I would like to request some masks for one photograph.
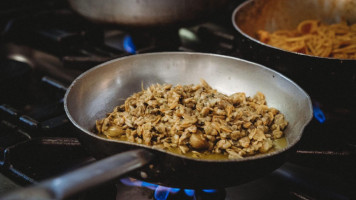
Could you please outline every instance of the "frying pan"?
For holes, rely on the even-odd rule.
[[[91,0],[69,0],[70,7],[79,14],[92,21],[100,23],[105,23],[118,24],[128,26],[152,26],[165,25],[189,21],[205,17],[213,13],[226,6],[229,0],[148,0],[107,0],[103,1]]]
[[[337,107],[349,105],[353,105],[348,109],[354,109],[356,106],[355,102],[356,94],[356,60],[348,59],[325,58],[286,51],[260,42],[257,38],[256,32],[259,30],[266,30],[270,32],[278,30],[295,29],[301,21],[309,19],[315,19],[327,24],[337,23],[344,19],[351,24],[356,23],[356,6],[355,1],[349,0],[305,0],[296,2],[292,0],[248,0],[235,8],[232,17],[232,23],[236,31],[238,39],[236,41],[241,53],[245,59],[262,64],[280,72],[295,81],[317,100],[322,101],[328,100],[329,107]]]
[[[89,70],[76,78],[66,92],[64,106],[69,119],[74,124],[79,139],[88,151],[98,158],[113,156],[105,159],[115,160],[102,164],[106,160],[95,162],[94,167],[62,177],[47,181],[36,188],[44,188],[51,191],[57,197],[65,197],[78,191],[106,180],[117,177],[131,171],[128,175],[149,182],[167,186],[185,188],[220,188],[234,185],[251,180],[269,173],[283,164],[300,139],[304,128],[312,118],[312,107],[310,98],[299,86],[281,74],[265,67],[254,63],[235,58],[220,55],[197,53],[153,53],[130,56],[110,61]],[[258,91],[264,93],[269,106],[277,108],[284,114],[289,123],[285,132],[288,145],[284,148],[270,153],[233,160],[202,160],[191,158],[143,145],[129,142],[112,140],[100,137],[92,132],[96,119],[102,118],[116,106],[123,103],[125,98],[141,90],[141,82],[146,86],[156,83],[185,84],[195,84],[199,82],[200,78],[204,79],[214,88],[226,94],[231,94],[237,92],[245,92],[247,96],[252,96]],[[84,181],[84,185],[79,183]]]

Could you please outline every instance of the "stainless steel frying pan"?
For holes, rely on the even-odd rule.
[[[208,16],[209,15],[217,11],[227,5],[228,0],[106,0],[102,1],[92,0],[69,0],[69,3],[72,9],[81,15],[92,21],[103,23],[108,23],[135,26],[152,26],[172,24],[182,22],[186,22]]]
[[[245,182],[261,176],[272,171],[282,165],[293,148],[301,138],[303,130],[312,117],[312,105],[309,97],[300,87],[284,76],[263,66],[235,58],[220,55],[197,53],[150,53],[121,58],[100,65],[86,72],[77,78],[70,86],[65,96],[65,110],[70,120],[78,131],[78,136],[83,145],[96,157],[106,157],[110,155],[118,154],[109,158],[115,161],[100,161],[96,162],[94,167],[51,180],[45,182],[35,188],[51,192],[56,197],[65,197],[78,191],[96,184],[132,171],[129,175],[146,181],[168,186],[188,188],[220,188]],[[267,154],[236,160],[200,160],[179,155],[142,145],[123,141],[116,141],[103,138],[92,132],[96,119],[102,118],[116,106],[123,103],[125,99],[133,93],[140,91],[142,81],[147,86],[156,83],[187,84],[198,83],[201,77],[213,87],[226,94],[230,94],[240,91],[251,97],[258,91],[265,94],[268,105],[276,108],[285,114],[289,124],[285,132],[288,144],[284,149]],[[149,161],[150,165],[146,165]]]

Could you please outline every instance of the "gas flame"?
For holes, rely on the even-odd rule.
[[[128,35],[127,34],[124,38],[123,42],[123,46],[126,52],[133,54],[136,54],[136,48],[133,41],[132,37]]]
[[[150,188],[148,189],[154,190],[154,196],[156,200],[164,200],[168,199],[169,195],[178,193],[180,191],[184,191],[185,195],[195,200],[196,199],[195,194],[195,190],[191,189],[184,189],[167,187],[154,184],[142,181],[137,180],[133,178],[124,178],[120,181],[124,184],[128,186],[132,186]],[[202,191],[206,193],[213,193],[217,192],[216,190],[212,189],[203,189]]]
[[[320,123],[324,123],[326,120],[326,118],[323,112],[317,104],[313,105],[313,110],[314,116]]]

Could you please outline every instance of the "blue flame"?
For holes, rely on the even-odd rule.
[[[320,106],[314,105],[313,108],[314,117],[321,123],[324,123],[326,120],[326,118],[323,112],[319,107]]]
[[[206,193],[215,193],[218,191],[214,189],[203,189],[202,191]]]
[[[174,194],[179,192],[180,190],[180,188],[171,188],[170,192]]]
[[[170,192],[170,188],[162,186],[158,186],[155,191],[154,196],[156,200],[165,200],[167,199]]]
[[[126,52],[133,54],[136,54],[136,48],[133,41],[131,36],[127,35],[124,37],[123,46]]]
[[[174,188],[162,186],[146,182],[137,180],[132,178],[124,178],[120,181],[124,184],[130,186],[143,187],[148,188],[155,191],[154,194],[154,198],[158,200],[167,200],[170,194],[175,194],[182,190],[179,188]],[[186,195],[190,197],[193,197],[194,200],[196,200],[195,194],[195,190],[191,189],[185,189],[183,190]],[[213,189],[203,189],[202,191],[206,193],[214,193],[218,191],[214,189]]]
[[[140,181],[136,181],[133,179],[128,178],[124,178],[120,180],[123,184],[130,186],[137,186],[141,187],[142,186],[142,182]]]
[[[142,182],[141,187],[144,187],[154,190],[158,187],[160,187],[158,185],[146,182]]]
[[[190,189],[184,189],[185,194],[191,197],[194,196],[195,192],[194,190]]]

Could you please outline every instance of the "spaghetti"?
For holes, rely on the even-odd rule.
[[[345,22],[329,25],[324,24],[317,20],[305,20],[300,23],[296,29],[292,30],[278,30],[272,33],[270,33],[264,30],[259,30],[257,33],[258,39],[262,42],[275,47],[294,52],[302,53],[304,54],[322,57],[329,57],[343,59],[356,59],[356,23],[350,26]]]

